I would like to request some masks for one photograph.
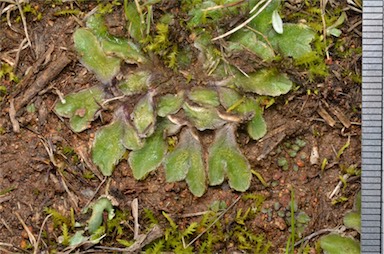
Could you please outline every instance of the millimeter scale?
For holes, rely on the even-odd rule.
[[[383,44],[383,28],[384,24],[383,19],[384,12],[383,5],[384,0],[363,0],[363,35],[362,80],[362,207],[361,254],[384,253],[384,168],[383,151],[384,153],[383,130],[384,123],[383,118],[383,55],[384,51]]]

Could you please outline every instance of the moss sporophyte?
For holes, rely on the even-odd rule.
[[[58,115],[69,118],[71,128],[76,132],[84,131],[95,118],[96,112],[113,98],[119,98],[113,119],[109,124],[97,130],[92,147],[92,159],[104,175],[109,177],[128,149],[128,162],[135,178],[141,180],[162,165],[168,182],[185,180],[193,194],[199,197],[205,193],[207,185],[220,185],[227,178],[231,188],[237,191],[245,191],[249,188],[252,176],[250,164],[237,144],[236,135],[239,126],[243,126],[251,139],[258,140],[267,133],[267,127],[263,117],[264,109],[261,102],[266,96],[275,97],[288,93],[293,85],[287,74],[279,71],[275,62],[285,58],[299,59],[312,51],[310,44],[316,33],[303,24],[284,23],[279,15],[281,0],[246,1],[235,4],[228,1],[180,1],[178,10],[170,8],[169,12],[156,12],[159,2],[139,5],[125,0],[124,5],[115,7],[124,9],[127,35],[121,38],[111,34],[104,22],[105,13],[97,12],[86,19],[86,26],[78,28],[73,35],[75,49],[82,64],[98,78],[100,84],[66,96],[63,101],[56,104],[55,110]],[[219,40],[211,40],[229,30],[231,18],[244,17],[245,24]],[[246,68],[251,62],[230,60],[239,55],[254,56],[263,67]],[[201,141],[201,131],[214,130],[213,141],[206,150]],[[170,150],[167,139],[178,134],[178,143]]]

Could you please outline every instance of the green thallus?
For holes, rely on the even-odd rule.
[[[147,32],[147,25],[135,19],[140,16],[144,20],[151,20],[149,6],[142,6],[139,14],[134,3],[125,2],[124,7],[130,39],[117,37],[110,34],[105,24],[103,15],[98,13],[87,18],[86,27],[77,29],[74,34],[75,48],[80,58],[80,62],[96,76],[108,89],[96,86],[65,96],[66,103],[58,102],[55,108],[57,114],[70,118],[70,126],[76,132],[81,132],[89,127],[101,105],[110,97],[111,80],[121,73],[122,62],[136,65],[115,87],[126,99],[116,111],[113,120],[107,125],[100,128],[96,133],[92,148],[92,159],[104,175],[109,177],[128,149],[128,162],[135,178],[139,180],[143,179],[152,171],[163,165],[167,182],[186,180],[193,195],[200,197],[206,190],[206,185],[220,185],[227,177],[230,187],[237,191],[245,191],[249,188],[252,174],[250,164],[238,146],[236,139],[236,132],[239,125],[245,125],[245,130],[252,139],[257,140],[266,135],[267,127],[263,117],[263,108],[260,104],[261,96],[277,96],[288,93],[293,85],[287,75],[274,68],[263,68],[245,75],[238,66],[230,65],[224,56],[246,52],[256,55],[266,63],[271,63],[279,56],[297,59],[312,51],[310,44],[315,35],[312,30],[301,24],[283,24],[278,12],[281,2],[277,0],[272,0],[246,27],[237,31],[221,43],[221,52],[211,39],[215,28],[225,16],[240,11],[236,8],[251,9],[256,5],[255,1],[226,9],[204,10],[217,4],[211,1],[205,1],[189,8],[188,13],[191,19],[182,28],[195,37],[191,45],[169,41],[170,27],[160,21],[165,20],[170,23],[180,22],[173,15],[166,14],[157,22],[155,36]],[[185,72],[194,66],[202,66],[205,72],[201,77],[190,74],[183,80],[174,72],[175,77],[181,80],[180,86],[175,87],[170,83],[157,83],[150,67],[154,52],[172,70],[186,66],[180,73]],[[208,149],[204,149],[199,133],[206,130],[215,130],[215,136]],[[171,152],[165,137],[176,135],[180,132],[178,144]],[[131,111],[127,110],[126,101],[137,96],[139,99]]]

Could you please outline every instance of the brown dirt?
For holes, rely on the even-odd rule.
[[[88,217],[80,213],[88,202],[101,181],[97,178],[85,179],[83,175],[92,170],[86,160],[90,161],[88,152],[91,142],[89,138],[102,123],[99,119],[93,123],[91,128],[77,135],[69,129],[67,120],[60,119],[52,110],[57,98],[57,91],[66,94],[98,83],[91,73],[79,64],[74,53],[71,36],[78,24],[78,20],[71,16],[57,17],[53,16],[54,11],[70,6],[55,6],[38,1],[33,4],[43,15],[43,19],[38,22],[32,14],[27,15],[29,33],[33,47],[21,51],[17,71],[18,77],[23,77],[28,69],[40,58],[50,45],[54,45],[54,50],[45,64],[35,70],[32,79],[36,78],[49,63],[57,61],[62,52],[66,53],[73,61],[28,103],[35,105],[37,111],[30,113],[23,108],[19,111],[17,118],[21,126],[20,133],[14,133],[9,117],[10,99],[19,97],[30,84],[22,82],[23,86],[1,80],[1,85],[7,86],[8,94],[1,103],[0,136],[0,191],[12,188],[10,192],[0,195],[0,241],[21,249],[27,238],[22,225],[16,214],[17,212],[36,238],[46,214],[43,209],[49,206],[67,215],[72,207],[78,221],[84,222]],[[267,210],[277,201],[283,206],[280,211],[289,204],[291,187],[295,192],[295,197],[299,210],[304,211],[311,219],[303,234],[304,236],[325,228],[332,228],[342,223],[342,218],[346,211],[352,208],[354,196],[360,188],[360,178],[354,179],[335,197],[349,197],[348,201],[332,205],[328,196],[338,183],[343,168],[353,165],[360,167],[360,157],[361,87],[349,77],[340,76],[343,70],[360,70],[359,56],[355,55],[344,58],[335,55],[329,67],[334,71],[327,78],[311,83],[294,76],[302,87],[280,99],[264,112],[271,137],[259,142],[250,141],[241,133],[238,138],[244,152],[255,170],[269,183],[275,181],[277,186],[264,187],[254,176],[248,193],[262,194],[267,198],[262,207]],[[159,216],[162,210],[172,215],[181,224],[188,224],[188,219],[179,218],[184,214],[206,211],[214,200],[224,200],[229,206],[240,193],[233,192],[226,183],[218,187],[210,187],[204,197],[196,198],[189,192],[185,183],[166,184],[162,169],[150,174],[145,181],[135,181],[127,163],[124,159],[117,167],[111,178],[109,189],[111,195],[117,199],[120,210],[130,210],[131,200],[138,198],[140,212],[144,208],[152,209]],[[252,232],[265,234],[267,239],[273,243],[272,253],[280,253],[289,236],[287,223],[273,209],[272,216],[260,213],[246,225]],[[24,37],[22,24],[13,22],[13,30],[1,19],[0,24],[0,56],[5,57],[7,52],[18,48]],[[306,145],[294,159],[289,156],[283,143],[294,142],[298,138],[306,141]],[[342,35],[348,46],[361,47],[360,37],[353,30]],[[330,111],[330,106],[340,111],[353,123],[346,129]],[[290,166],[300,165],[297,172],[291,169],[284,171],[276,164],[281,155],[288,159]],[[318,113],[320,105],[337,121],[332,128]],[[249,203],[241,200],[225,219],[231,221],[240,207],[246,209]],[[345,33],[360,17],[348,10],[351,19],[342,27]],[[225,252],[236,248],[236,243],[227,242],[216,247]],[[311,166],[310,157],[313,148],[318,148],[319,162]],[[335,158],[338,151],[347,141],[350,135],[350,146],[345,150],[340,159]],[[266,147],[277,145],[264,159],[256,160]],[[43,142],[53,149],[56,165],[50,160]],[[329,166],[321,173],[320,166],[322,159],[327,157]],[[318,95],[307,93],[307,89],[318,89]],[[74,148],[75,154],[65,153],[68,147]],[[96,196],[105,192],[105,183]],[[93,6],[83,6],[83,11],[87,12]],[[17,16],[17,12],[12,12],[11,20]],[[58,235],[51,231],[51,240]],[[10,52],[9,57],[14,60],[15,54]],[[282,151],[276,152],[278,145]],[[108,122],[108,116],[103,120]]]

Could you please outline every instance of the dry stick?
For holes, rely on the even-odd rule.
[[[43,55],[44,56],[39,57],[32,66],[28,67],[26,71],[25,70],[25,75],[18,85],[19,87],[27,89],[27,87],[33,86],[33,82],[34,83],[36,78],[34,75],[39,72],[42,68],[43,63],[54,50],[55,47],[52,43],[47,50]],[[12,92],[11,97],[15,97],[25,92],[26,91],[17,91],[13,93]]]
[[[28,42],[28,46],[32,47],[32,44],[29,37],[27,26],[26,19],[24,15],[23,11],[19,2],[19,0],[16,0],[16,3],[19,10],[23,25],[26,38]]]
[[[163,236],[164,234],[159,225],[155,225],[147,234],[143,235],[140,235],[143,237],[127,248],[117,248],[113,247],[95,246],[96,249],[101,249],[106,250],[117,251],[120,253],[135,253],[141,249],[148,244]],[[167,252],[163,252],[161,253],[165,253]]]
[[[9,195],[1,195],[0,198],[0,204],[4,202],[8,201],[13,198],[12,197],[12,196],[8,194]]]
[[[12,51],[16,52],[18,50],[10,50],[10,51],[3,53],[5,54],[0,55],[0,61],[1,61],[5,62],[11,66],[14,66],[14,58],[13,60],[10,56],[9,58],[9,53],[12,53]]]
[[[14,104],[14,98],[10,99],[10,103],[9,114],[10,120],[12,124],[13,130],[15,133],[19,133],[20,131],[20,125],[16,118],[16,112]]]
[[[97,188],[92,196],[88,201],[84,207],[84,209],[86,209],[92,201],[98,192],[101,187],[105,182],[107,178],[108,177],[104,177],[104,178]]]
[[[77,150],[77,153],[85,164],[86,167],[88,167],[88,169],[92,171],[92,172],[99,180],[104,182],[105,180],[105,179],[101,174],[100,172],[96,167],[88,158],[86,153],[82,147],[79,147],[75,150]],[[60,116],[59,116],[56,114],[60,119],[61,119]]]
[[[1,247],[0,248],[0,252],[3,253],[7,253],[12,254],[12,252],[8,250]]]
[[[138,0],[134,0],[136,7],[137,11],[138,11],[141,23],[141,24],[145,24],[145,22],[144,18],[140,4]]]
[[[212,41],[214,41],[225,37],[232,34],[237,31],[244,27],[260,14],[272,1],[273,0],[268,0],[254,15],[249,18],[244,22],[238,26],[231,30],[219,36],[212,39]]]
[[[327,4],[328,0],[320,0],[321,16],[323,27],[323,38],[326,51],[326,55],[327,61],[330,58],[329,55],[327,44],[326,37],[327,39],[327,30],[325,18],[325,8]]]
[[[343,227],[339,229],[338,228],[332,229],[322,229],[311,234],[305,237],[294,244],[294,248],[295,247],[306,241],[308,241],[312,239],[313,238],[325,233],[331,232],[335,232],[340,233],[344,231],[345,231],[345,227],[343,231]]]
[[[273,49],[272,45],[268,39],[267,36],[264,35],[264,34],[249,26],[246,26],[246,28],[257,34],[258,34],[263,37],[263,38],[267,43],[270,48],[271,48],[274,53],[275,53],[274,49]]]
[[[13,248],[18,250],[19,251],[26,253],[30,253],[28,251],[23,249],[19,247],[8,243],[0,242],[0,246],[5,247]],[[13,252],[9,252],[13,254],[15,253]]]
[[[182,218],[195,217],[207,214],[208,213],[212,211],[201,211],[203,212],[190,213],[182,215],[179,217]]]
[[[53,149],[51,144],[48,140],[41,136],[40,135],[40,140],[44,147],[46,151],[49,156],[49,158],[52,164],[56,167],[58,167],[58,165],[54,156],[54,154]]]
[[[242,196],[240,195],[231,205],[216,218],[206,229],[197,236],[190,242],[185,246],[185,249],[192,245],[192,244],[196,241],[212,227],[217,221],[221,219],[224,215],[225,214],[240,200]]]
[[[266,2],[266,0],[262,0],[258,2],[252,9],[249,13],[251,14],[252,13],[264,3]]]
[[[45,148],[47,153],[49,156],[51,162],[56,168],[60,168],[60,166],[56,161],[53,150],[51,142],[43,137],[40,137],[40,139]],[[77,203],[78,201],[71,191],[69,189],[66,183],[65,184],[64,176],[60,170],[58,170],[59,173],[61,177],[61,182],[63,186],[69,197],[70,201],[72,201],[72,202],[75,207],[77,211],[79,208]]]
[[[2,10],[1,8],[0,17],[1,17],[3,13],[7,13],[6,14],[7,23],[10,29],[16,32],[18,32],[13,28],[11,24],[10,17],[11,11],[15,10],[17,7],[16,8],[16,3],[14,1],[10,1],[0,0],[0,2],[10,3],[9,4],[9,5],[5,7],[3,6]]]
[[[131,205],[132,211],[132,215],[134,219],[134,240],[137,240],[139,236],[139,225],[140,227],[138,220],[138,199],[136,198],[132,201]]]
[[[345,174],[342,176],[343,180],[344,181],[340,180],[337,185],[329,196],[329,199],[331,199],[336,195],[337,195],[340,190],[342,185],[343,185],[343,182],[346,182],[348,180],[349,176],[349,174]]]
[[[202,9],[202,11],[210,11],[226,8],[232,7],[243,3],[244,2],[246,1],[244,0],[239,0],[239,1],[231,3],[229,3],[222,5],[218,5],[211,7],[205,8],[207,9]]]
[[[36,79],[33,83],[15,102],[15,106],[16,112],[29,103],[33,98],[35,96],[51,81],[68,65],[71,61],[64,52],[57,58],[57,60],[50,63],[47,67]]]
[[[70,200],[73,204],[77,212],[78,211],[79,211],[78,203],[78,199],[69,189],[66,183],[65,184],[64,176],[60,170],[58,171],[61,177],[61,182],[64,188],[68,195]]]
[[[348,33],[355,29],[356,28],[360,25],[362,24],[362,20],[358,21],[350,27],[347,31]]]
[[[35,238],[25,223],[21,217],[18,212],[15,212],[15,214],[18,219],[22,225],[25,231],[27,232],[29,240],[34,247],[36,243],[36,239]]]
[[[38,238],[34,247],[34,253],[37,253],[39,243],[41,239],[41,235],[43,230],[43,228],[48,219],[52,216],[52,214],[48,214],[50,215],[46,216],[40,228],[40,229],[39,233]]]
[[[17,48],[16,56],[14,62],[13,68],[14,72],[17,70],[18,62],[19,64],[20,55],[21,51],[29,46],[28,45],[27,43],[26,45],[27,40],[25,37],[22,42],[20,44],[18,50]]]
[[[102,107],[103,106],[113,101],[122,99],[126,97],[125,95],[121,95],[123,96],[119,96],[108,99],[101,103]]]
[[[5,6],[5,3],[2,3],[0,6],[0,17],[1,19],[2,12]],[[1,0],[0,2],[1,4]]]
[[[15,4],[15,1],[11,0],[0,0],[0,2],[8,3],[13,4]]]
[[[11,18],[10,20],[11,10],[12,12],[13,8],[16,8],[16,5],[12,4],[13,5],[10,5],[6,8],[3,10],[4,13],[5,9],[6,9],[6,15],[7,23],[10,29],[14,31],[15,32],[19,32],[14,28],[13,27],[11,23]]]
[[[3,224],[11,234],[14,234],[13,230],[12,230],[3,218],[1,218],[1,220]]]
[[[88,245],[89,248],[99,242],[107,235],[105,234],[100,237],[96,239],[92,240],[87,240],[91,238],[89,237],[88,236],[86,241],[83,241],[76,245],[72,246],[70,246],[66,248],[61,252],[58,253],[63,254],[69,254],[73,252],[76,249],[84,245]]]

